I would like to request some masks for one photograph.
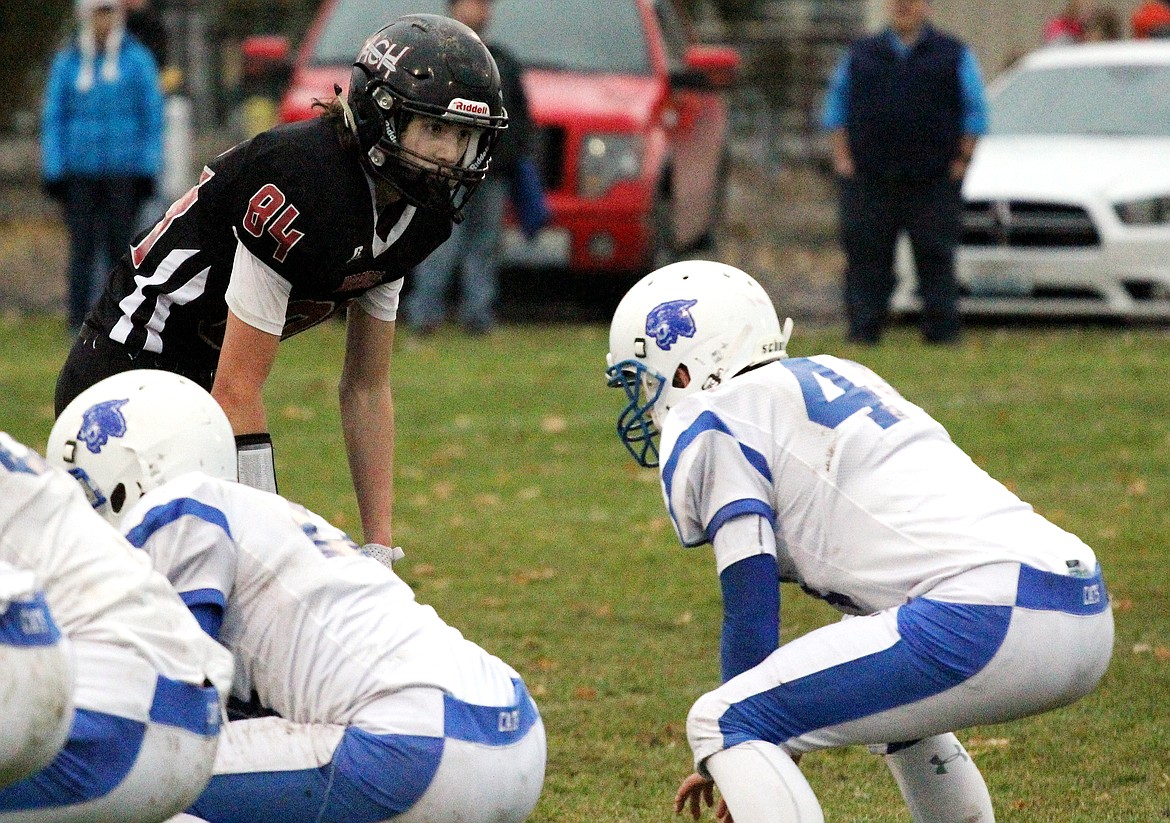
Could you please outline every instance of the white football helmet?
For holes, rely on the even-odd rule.
[[[182,474],[197,470],[218,478],[237,480],[237,455],[232,427],[222,409],[206,390],[187,378],[165,371],[143,369],[124,372],[104,379],[79,394],[59,416],[50,433],[45,459],[69,472],[83,485],[93,507],[114,525],[148,491]]]
[[[781,328],[775,308],[765,290],[751,277],[737,268],[716,262],[691,260],[675,263],[656,270],[636,283],[618,304],[611,326],[607,374],[609,386],[624,388],[628,401],[617,422],[618,435],[636,461],[646,467],[658,466],[657,436],[666,413],[689,393],[716,387],[745,369],[787,356],[785,348],[793,328],[790,317]]]

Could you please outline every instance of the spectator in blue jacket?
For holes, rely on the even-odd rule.
[[[895,287],[894,259],[898,233],[906,230],[911,241],[922,303],[921,332],[927,343],[956,343],[962,338],[954,253],[960,239],[962,211],[961,184],[978,136],[986,132],[988,119],[983,83],[975,56],[963,42],[930,26],[930,0],[887,0],[890,24],[881,32],[856,41],[840,62],[830,84],[822,122],[829,131],[833,165],[840,182],[840,234],[847,261],[844,288],[849,340],[866,346],[878,343],[886,326],[889,301]]]
[[[163,132],[163,103],[157,65],[149,50],[125,30],[121,0],[77,0],[78,31],[55,56],[47,84],[42,115],[42,174],[45,191],[61,204],[70,239],[68,325],[75,334],[100,291],[102,272],[128,250],[139,205],[153,194],[161,163]]]

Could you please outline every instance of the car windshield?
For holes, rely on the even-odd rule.
[[[991,118],[990,133],[1000,135],[1075,135],[1170,136],[1170,65],[1128,65],[1063,67],[1020,71],[998,91],[990,102]]]
[[[631,74],[649,74],[650,68],[642,21],[636,0],[495,0],[491,27],[485,39],[505,45],[524,66],[587,72]],[[312,64],[327,66],[350,65],[365,39],[379,27],[402,15],[415,12],[445,14],[445,0],[338,0],[318,40],[312,56]]]

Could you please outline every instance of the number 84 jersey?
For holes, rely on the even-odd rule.
[[[134,352],[154,352],[206,369],[215,368],[226,322],[229,283],[236,280],[233,292],[248,295],[248,304],[236,312],[249,324],[286,338],[324,320],[374,288],[400,279],[450,235],[451,224],[447,217],[399,202],[376,214],[372,186],[355,153],[343,147],[333,126],[319,118],[266,131],[226,152],[204,168],[197,183],[134,241],[128,253],[117,263],[89,323]]]
[[[1019,562],[1064,574],[1068,558],[1093,557],[1083,542],[1036,514],[1031,507],[974,463],[950,438],[943,426],[862,365],[828,355],[780,360],[736,377],[720,387],[688,396],[670,411],[663,425],[661,475],[664,496],[680,541],[687,547],[712,542],[722,525],[741,516],[759,516],[773,526],[780,574],[846,612],[868,613],[905,602],[960,572],[992,563]],[[720,571],[740,557],[717,558]]]

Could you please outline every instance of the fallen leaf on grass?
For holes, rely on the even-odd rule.
[[[645,521],[635,521],[633,528],[634,532],[638,534],[659,534],[666,530],[669,522],[667,518],[662,516],[658,516]]]
[[[523,585],[533,582],[553,579],[556,575],[556,570],[550,567],[544,567],[536,569],[522,570],[513,576],[513,580],[517,583]]]
[[[666,723],[662,728],[638,734],[636,739],[643,748],[662,747],[673,748],[686,739],[685,730],[680,724],[672,723]]]
[[[1147,481],[1143,478],[1139,477],[1130,482],[1126,489],[1126,493],[1131,496],[1144,496],[1148,491],[1148,486]]]
[[[970,756],[975,757],[989,751],[999,749],[1006,749],[1010,747],[1011,743],[1010,738],[974,738],[966,742],[966,747]]]
[[[466,457],[466,449],[462,445],[455,443],[449,443],[432,454],[430,460],[431,464],[443,464]]]
[[[543,432],[552,434],[564,432],[567,427],[567,422],[562,416],[552,415],[542,419],[540,425]]]

